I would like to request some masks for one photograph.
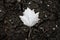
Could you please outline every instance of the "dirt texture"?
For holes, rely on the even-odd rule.
[[[0,40],[60,40],[60,0],[0,0]],[[21,15],[23,15],[23,13],[25,10],[25,8],[26,10],[28,6],[32,11],[33,8],[36,13],[39,12],[39,16],[40,20],[37,24],[30,28],[28,26],[24,25],[20,18],[18,17]],[[30,32],[30,37],[29,35]],[[31,29],[31,33],[30,31]]]

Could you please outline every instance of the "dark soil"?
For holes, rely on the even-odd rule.
[[[19,2],[16,0],[0,0],[0,40],[60,40],[60,24],[59,26],[60,22],[60,0],[22,0]],[[20,18],[18,17],[21,15],[23,15],[23,13],[28,6],[30,9],[34,9],[35,12],[40,12],[39,17],[41,20],[38,22],[40,23],[38,23],[31,28],[31,30],[30,37],[28,37],[30,30],[30,28],[28,26],[24,25]]]

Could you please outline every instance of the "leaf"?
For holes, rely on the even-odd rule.
[[[39,20],[41,20],[37,17],[39,17],[39,12],[35,13],[34,10],[35,9],[31,10],[31,9],[27,7],[27,9],[23,12],[23,16],[19,16],[24,24],[25,25],[29,26],[30,27],[34,26],[37,22],[38,23]]]

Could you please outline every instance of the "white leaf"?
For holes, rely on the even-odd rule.
[[[38,11],[35,15],[34,9],[32,10],[29,8],[28,8],[23,12],[23,16],[19,16],[24,24],[30,27],[34,26],[37,22],[38,24],[38,21],[41,20],[37,17],[39,17],[39,13]]]

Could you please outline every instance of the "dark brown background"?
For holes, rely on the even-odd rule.
[[[60,0],[22,0],[19,2],[16,0],[0,0],[0,40],[60,40],[60,25],[59,27],[60,21]],[[35,12],[41,12],[39,14],[39,18],[42,19],[38,22],[40,23],[38,23],[31,28],[31,30],[30,37],[28,37],[30,29],[28,26],[24,25],[22,21],[21,21],[19,17],[21,14],[22,16],[24,11],[27,7],[31,8],[29,9],[34,9]],[[31,4],[28,3],[31,2]]]

